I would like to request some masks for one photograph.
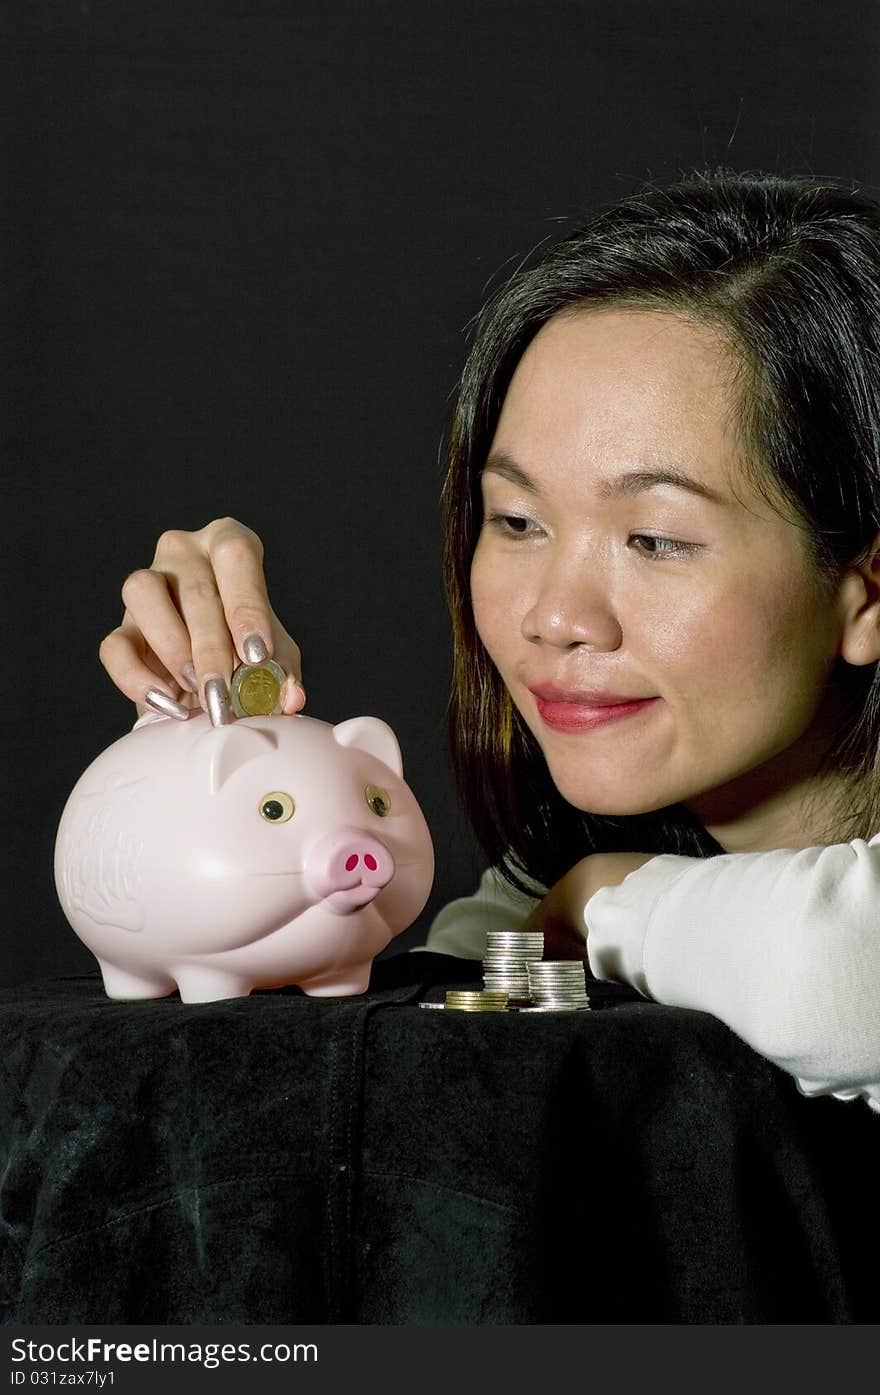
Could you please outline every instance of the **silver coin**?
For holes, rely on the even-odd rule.
[[[544,945],[544,935],[540,934],[534,936],[520,934],[516,932],[504,933],[488,931],[486,937],[487,948],[498,949],[524,949],[535,950]]]
[[[486,933],[497,936],[502,936],[526,938],[528,937],[535,938],[542,936],[544,932],[541,930],[536,930],[526,931],[521,929],[517,930],[506,928],[493,927]]]
[[[582,962],[564,961],[560,963],[553,963],[545,961],[526,961],[529,969],[535,972],[536,976],[551,979],[555,977],[577,979],[584,976],[584,966]]]
[[[586,979],[583,966],[577,965],[571,970],[564,970],[560,967],[555,965],[549,966],[545,969],[543,965],[530,965],[526,968],[530,981],[540,984],[554,985],[563,984],[567,986],[585,984]]]
[[[543,1004],[537,1005],[521,1007],[515,1010],[521,1012],[533,1012],[540,1013],[563,1012],[576,1012],[590,1010],[591,1006],[588,1002],[584,1004],[560,1005],[547,1005]]]
[[[539,957],[531,957],[526,954],[520,956],[516,955],[498,954],[489,951],[482,959],[484,966],[492,966],[502,968],[516,968],[524,970],[527,963],[538,963],[542,962]]]

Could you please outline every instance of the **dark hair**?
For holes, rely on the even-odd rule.
[[[823,594],[832,595],[847,567],[868,558],[880,521],[880,204],[841,182],[717,168],[696,170],[664,188],[650,184],[597,212],[495,291],[478,316],[456,396],[448,441],[443,491],[444,581],[453,634],[453,673],[447,720],[452,763],[460,798],[484,853],[515,887],[530,891],[521,873],[548,887],[579,859],[594,851],[621,850],[711,856],[723,850],[683,804],[633,816],[594,815],[574,808],[557,792],[539,745],[521,718],[476,632],[468,579],[481,519],[479,478],[514,369],[529,343],[550,317],[565,309],[624,306],[670,312],[720,332],[733,352],[736,422],[746,476],[769,505],[804,528]],[[852,666],[839,659],[831,681],[844,697],[850,713],[821,768],[851,773],[860,798],[840,811],[840,837],[870,837],[880,829],[880,692],[878,665]]]

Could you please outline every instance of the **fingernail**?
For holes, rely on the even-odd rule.
[[[198,693],[199,689],[198,679],[192,662],[190,661],[182,668],[182,675],[193,693]]]
[[[188,711],[184,706],[161,691],[151,688],[146,691],[143,699],[144,703],[159,713],[181,720],[188,720]]]
[[[256,665],[265,661],[269,653],[267,645],[259,633],[252,633],[245,638],[242,645],[243,654],[247,663]]]
[[[235,720],[231,708],[230,696],[225,679],[220,675],[215,674],[207,677],[204,684],[205,700],[209,717],[214,727],[229,724]]]

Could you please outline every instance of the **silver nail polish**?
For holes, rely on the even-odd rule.
[[[198,693],[199,687],[197,675],[192,662],[190,661],[182,668],[182,675],[189,685],[193,693]]]
[[[206,679],[204,686],[207,709],[213,727],[229,724],[235,720],[231,707],[229,691],[225,679],[220,675],[212,675]]]
[[[151,688],[145,692],[143,700],[145,704],[161,714],[181,720],[188,720],[188,710],[182,705],[163,692]]]
[[[246,662],[252,665],[256,665],[265,661],[268,656],[268,649],[262,637],[257,632],[247,636],[243,641],[242,648]]]

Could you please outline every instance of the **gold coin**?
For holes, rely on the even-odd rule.
[[[457,1011],[469,1013],[504,1013],[508,1011],[507,1004],[484,1004],[468,1005],[457,1003],[446,1003],[445,1007],[447,1011]]]
[[[447,1010],[470,1011],[506,1011],[508,1004],[508,995],[505,991],[491,990],[473,991],[447,990],[445,997],[445,1005]]]
[[[274,660],[268,659],[259,665],[241,664],[232,676],[231,695],[233,709],[237,717],[264,715],[278,715],[282,710],[281,689],[287,678],[286,672]]]
[[[449,989],[446,993],[447,998],[471,1000],[476,999],[489,1000],[507,998],[506,990],[488,989],[462,990],[455,990]]]

